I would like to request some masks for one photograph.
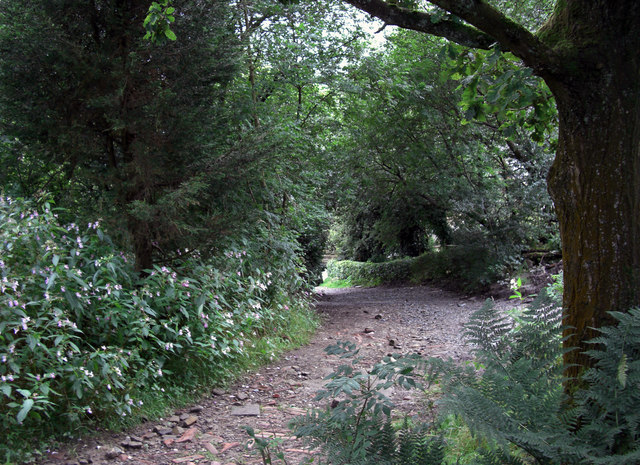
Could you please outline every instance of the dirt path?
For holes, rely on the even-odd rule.
[[[82,441],[70,447],[68,451],[54,451],[41,463],[65,465],[112,464],[171,465],[175,464],[246,465],[262,463],[243,428],[246,424],[269,437],[283,438],[283,446],[294,465],[307,454],[300,443],[290,436],[287,424],[292,418],[317,405],[313,399],[316,391],[324,385],[323,378],[339,364],[338,359],[325,355],[324,348],[340,339],[358,343],[367,363],[374,364],[387,354],[416,352],[425,356],[450,357],[461,361],[470,358],[461,338],[462,328],[471,312],[481,307],[482,299],[463,297],[427,286],[339,289],[319,289],[318,311],[325,321],[309,345],[289,353],[280,360],[247,377],[226,391],[216,390],[199,405],[180,411],[162,421],[146,423],[125,434],[113,434]],[[421,408],[419,396],[393,391],[391,397],[401,411],[412,414]]]

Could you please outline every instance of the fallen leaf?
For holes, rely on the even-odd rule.
[[[194,456],[189,456],[173,459],[172,462],[177,464],[180,463],[190,462],[195,460],[199,460],[205,458],[204,456],[200,455],[192,455]]]
[[[183,435],[175,442],[180,443],[193,440],[198,429],[194,428],[189,428],[189,429],[185,431]]]
[[[206,442],[201,445],[207,450],[207,451],[214,455],[218,455],[219,453],[219,452],[215,446],[208,442]]]
[[[220,452],[221,453],[223,453],[232,448],[240,445],[240,443],[238,442],[235,442],[231,443],[225,443],[222,448]]]

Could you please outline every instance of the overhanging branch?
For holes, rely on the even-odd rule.
[[[521,25],[508,18],[504,14],[484,0],[428,0],[433,4],[442,8],[461,18],[478,29],[490,35],[499,43],[503,50],[509,51],[523,60],[526,65],[532,68],[539,74],[555,70],[559,64],[556,54],[533,34]]]
[[[447,38],[462,45],[474,48],[489,49],[496,40],[488,34],[468,25],[442,19],[438,19],[427,13],[408,9],[389,4],[382,0],[344,0],[348,3],[384,21],[385,23],[434,35]]]
[[[428,0],[433,4],[463,19],[468,25],[445,19],[436,18],[429,13],[402,8],[382,0],[343,0],[348,3],[392,25],[446,38],[461,45],[482,49],[487,49],[497,42],[504,51],[509,51],[520,58],[539,75],[548,74],[560,68],[560,62],[552,51],[527,29],[511,20],[484,0]]]

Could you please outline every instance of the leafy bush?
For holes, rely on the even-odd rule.
[[[383,284],[406,281],[409,280],[411,259],[399,259],[381,263],[356,262],[347,260],[343,261],[329,261],[327,265],[328,278],[339,280],[349,280],[352,285],[375,286]]]
[[[440,465],[444,456],[442,439],[433,435],[423,424],[412,428],[406,420],[399,432],[392,426],[391,419],[392,402],[383,391],[395,385],[407,389],[419,388],[420,384],[416,369],[424,366],[424,361],[414,354],[396,360],[391,357],[386,357],[369,370],[357,368],[360,361],[355,344],[347,342],[340,342],[325,349],[328,354],[338,355],[343,359],[349,359],[350,363],[339,366],[328,378],[330,383],[317,393],[316,400],[329,399],[329,406],[324,410],[316,410],[291,422],[294,433],[299,437],[303,437],[312,447],[320,447],[329,462],[336,464],[409,464]]]
[[[440,250],[428,252],[417,257],[397,259],[379,263],[361,262],[347,260],[339,261],[330,261],[327,265],[328,278],[335,280],[347,280],[353,285],[374,286],[391,283],[412,281],[417,283],[429,281],[451,285],[468,292],[474,292],[481,291],[499,278],[504,270],[504,264],[500,264],[487,248],[477,245],[447,247]]]
[[[433,281],[441,283],[453,284],[465,291],[472,292],[482,290],[499,278],[502,270],[499,262],[486,247],[477,245],[446,247],[436,251],[428,252],[414,259],[411,265],[411,279],[416,282]]]
[[[205,264],[194,258],[186,259],[180,268],[156,266],[145,279],[139,279],[126,255],[116,250],[97,222],[82,227],[76,224],[61,226],[49,205],[40,211],[27,202],[2,197],[0,204],[0,394],[4,400],[0,405],[0,436],[26,437],[23,432],[55,423],[60,426],[130,414],[142,404],[141,393],[159,393],[182,376],[193,378],[194,367],[208,367],[209,373],[246,353],[245,344],[264,336],[263,350],[269,351],[269,340],[285,336],[295,314],[305,308],[309,293],[303,290],[296,274],[280,275],[290,270],[274,250],[270,250],[273,263],[284,268],[277,274],[255,267],[249,250],[230,250],[214,264]]]

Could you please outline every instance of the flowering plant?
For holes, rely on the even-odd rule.
[[[251,250],[234,250],[219,258],[215,266],[192,259],[184,261],[178,269],[156,265],[143,280],[134,271],[125,253],[118,251],[98,223],[61,225],[55,212],[47,203],[39,211],[26,201],[0,198],[0,400],[0,434],[28,424],[39,424],[49,417],[70,422],[116,414],[124,417],[141,404],[139,393],[144,390],[164,390],[166,374],[185,373],[197,363],[217,366],[243,354],[249,335],[276,334],[287,322],[289,306],[304,305],[305,298],[291,295],[291,279],[274,283],[272,274],[254,266]]]

